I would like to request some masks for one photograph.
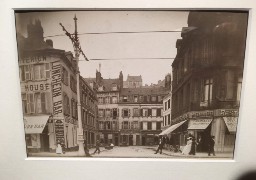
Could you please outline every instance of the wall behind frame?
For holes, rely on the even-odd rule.
[[[69,2],[59,1],[50,1],[40,0],[36,1],[24,0],[20,2],[17,0],[1,0],[0,15],[1,51],[0,69],[0,123],[0,179],[20,179],[18,180],[33,179],[41,180],[50,179],[91,179],[179,179],[183,180],[188,179],[226,180],[233,179],[245,171],[256,168],[256,114],[256,73],[255,69],[256,65],[256,3],[252,0],[247,0],[236,2],[229,0],[224,1],[218,0],[213,1],[199,0],[188,3],[190,1],[172,1],[162,0],[161,2],[152,0],[132,1],[124,1],[120,2],[112,0],[107,3],[103,1],[92,2],[86,1],[75,1]],[[129,159],[91,159],[81,160],[68,158],[68,159],[26,160],[24,132],[22,118],[19,78],[17,60],[17,53],[15,31],[14,12],[12,8],[50,8],[56,8],[92,8],[96,7],[101,8],[177,8],[240,8],[250,9],[247,42],[247,46],[245,64],[241,105],[236,144],[235,157],[235,161],[219,161],[173,160]]]

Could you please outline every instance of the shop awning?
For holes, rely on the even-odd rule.
[[[169,134],[180,126],[187,121],[182,121],[182,122],[175,124],[171,126],[159,134],[160,135],[168,135]]]
[[[25,134],[41,134],[44,129],[47,122],[49,118],[49,116],[27,116],[25,117],[24,118],[24,122]]]
[[[223,117],[223,118],[228,129],[230,133],[235,133],[237,128],[238,117]]]
[[[212,119],[192,119],[191,121],[190,119],[188,130],[202,130],[207,128],[212,121]]]

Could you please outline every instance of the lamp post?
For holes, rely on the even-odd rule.
[[[84,140],[82,123],[81,114],[81,104],[80,97],[81,99],[80,92],[80,80],[79,61],[79,57],[81,53],[87,61],[89,61],[88,60],[82,50],[80,45],[77,30],[77,21],[76,14],[74,18],[75,26],[75,32],[74,34],[70,34],[60,22],[60,24],[65,32],[66,35],[71,39],[74,49],[75,55],[74,59],[76,63],[76,73],[77,85],[76,83],[77,89],[77,103],[78,121],[78,129],[77,140],[79,148],[78,152],[78,156],[85,156],[84,145]]]

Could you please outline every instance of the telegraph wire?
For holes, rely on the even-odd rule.
[[[135,34],[150,33],[178,33],[183,31],[180,30],[171,30],[167,31],[123,31],[117,32],[119,31],[113,32],[95,32],[81,33],[76,34],[78,35],[85,35],[89,34],[94,35],[115,34]],[[58,35],[53,35],[43,37],[46,38],[53,37],[66,36],[66,34],[56,34]],[[71,34],[69,35],[73,35],[75,34]]]
[[[164,58],[159,57],[155,58],[96,58],[89,59],[94,61],[103,60],[153,60],[156,59],[155,60],[159,59],[163,60],[176,59],[174,58]]]

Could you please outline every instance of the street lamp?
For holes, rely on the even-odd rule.
[[[74,58],[76,62],[77,67],[76,70],[77,88],[77,102],[78,120],[78,128],[77,141],[79,146],[78,155],[79,156],[85,156],[84,145],[84,141],[82,124],[81,113],[81,104],[80,97],[81,99],[80,92],[80,85],[79,81],[80,77],[79,65],[79,57],[81,53],[87,61],[89,61],[88,60],[81,48],[78,36],[77,29],[77,21],[76,14],[74,18],[75,24],[75,32],[74,34],[70,34],[60,22],[60,24],[65,32],[65,34],[69,37],[72,42],[75,54],[75,56]]]

